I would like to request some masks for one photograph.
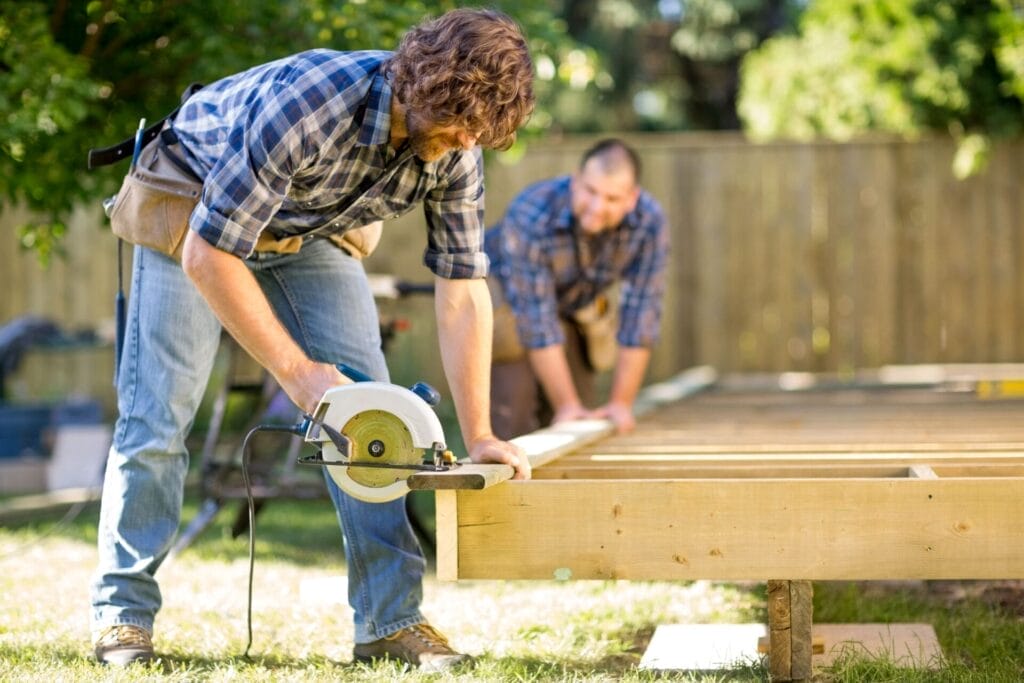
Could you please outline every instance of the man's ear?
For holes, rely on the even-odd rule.
[[[633,189],[629,198],[628,205],[628,209],[627,213],[631,212],[635,209],[641,194],[641,188],[636,184]]]
[[[581,177],[579,170],[577,170],[572,172],[570,176],[570,193],[571,197],[575,198],[580,188]]]

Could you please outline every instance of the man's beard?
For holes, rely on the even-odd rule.
[[[406,115],[406,127],[408,135],[408,144],[415,156],[426,162],[436,161],[446,153],[452,149],[450,142],[432,132],[432,122],[421,116],[409,111]]]

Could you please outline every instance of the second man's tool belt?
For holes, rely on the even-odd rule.
[[[616,334],[618,322],[616,299],[610,292],[602,292],[589,304],[573,312],[569,318],[560,318],[566,334],[570,334],[570,326],[579,332],[582,342],[585,361],[595,371],[601,372],[614,368],[618,349]],[[496,363],[509,363],[519,361],[527,357],[527,351],[520,341],[515,314],[505,298],[502,285],[492,273],[487,279],[493,306],[493,332],[492,361]]]
[[[600,293],[590,304],[573,312],[571,319],[583,338],[586,360],[595,371],[605,371],[614,367],[618,349],[616,334],[618,323],[617,307],[614,299],[607,293]]]

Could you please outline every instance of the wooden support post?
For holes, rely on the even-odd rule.
[[[790,612],[791,626],[790,637],[792,658],[791,663],[791,673],[793,680],[801,680],[810,679],[812,674],[812,658],[813,648],[812,637],[813,615],[813,587],[811,581],[790,581]]]
[[[458,511],[456,491],[452,490],[438,490],[435,495],[436,540],[436,551],[437,563],[436,570],[437,578],[442,581],[453,581],[458,579]]]
[[[770,580],[768,585],[769,667],[772,680],[785,681],[801,681],[811,678],[812,640],[812,604],[813,588],[810,581]]]

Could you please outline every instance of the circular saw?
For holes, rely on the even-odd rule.
[[[319,445],[321,453],[315,458],[300,459],[301,463],[323,465],[340,489],[354,498],[367,502],[389,502],[409,492],[408,478],[417,471],[436,471],[450,468],[453,464],[452,454],[446,449],[442,427],[433,407],[439,400],[438,392],[421,382],[409,389],[393,384],[375,381],[345,366],[338,366],[342,372],[356,381],[329,389],[322,398],[313,416],[307,419],[305,442]]]

